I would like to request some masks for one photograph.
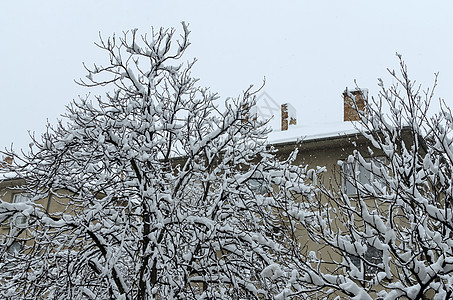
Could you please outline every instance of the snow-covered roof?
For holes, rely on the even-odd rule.
[[[269,144],[279,144],[298,141],[298,140],[307,141],[328,138],[344,136],[358,133],[358,129],[355,127],[353,122],[331,122],[329,123],[315,123],[303,125],[299,125],[291,126],[285,131],[273,131],[269,134],[268,139]]]
[[[345,136],[355,134],[359,132],[355,126],[354,122],[327,122],[323,123],[314,123],[302,125],[295,125],[289,126],[288,130],[283,131],[279,130],[274,130],[268,134],[268,143],[275,145],[289,143],[299,141],[310,141]],[[15,173],[10,172],[6,173],[0,172],[0,180],[9,180],[17,178]]]
[[[16,174],[12,172],[8,172],[4,173],[5,172],[0,172],[0,183],[3,180],[9,180],[18,179],[17,174]]]

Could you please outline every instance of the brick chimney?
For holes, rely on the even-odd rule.
[[[359,121],[360,119],[359,115],[358,115],[357,111],[365,111],[366,105],[367,105],[368,91],[367,89],[357,89],[350,91],[346,88],[343,93],[344,103],[344,121]],[[357,107],[357,110],[356,110],[354,103],[354,99]]]
[[[296,125],[296,111],[294,107],[290,104],[286,103],[281,105],[281,131],[289,130],[288,129],[289,125]]]
[[[13,157],[7,156],[3,158],[3,161],[0,161],[0,168],[7,168],[12,165],[13,161]]]
[[[242,122],[245,123],[251,120],[251,121],[256,122],[258,117],[257,116],[257,110],[256,105],[250,107],[246,104],[244,104],[241,106],[242,112]]]
[[[7,156],[4,158],[4,162],[5,162],[10,165],[12,165],[13,159],[13,157]]]

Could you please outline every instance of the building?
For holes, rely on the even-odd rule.
[[[282,109],[282,126],[281,131],[271,133],[269,137],[269,143],[275,147],[281,157],[287,157],[295,148],[299,150],[298,158],[295,163],[312,167],[325,166],[327,171],[324,178],[337,180],[339,187],[343,189],[349,194],[354,194],[354,187],[346,180],[341,175],[354,168],[347,163],[339,164],[338,162],[345,162],[354,149],[365,150],[370,146],[369,142],[363,137],[350,121],[351,112],[345,112],[345,122],[319,125],[314,127],[298,126],[296,115],[289,104],[283,104]],[[26,201],[28,196],[17,188],[21,182],[15,178],[10,178],[0,183],[0,195],[4,201],[18,203]],[[25,214],[13,220],[14,224],[3,222],[0,234],[6,233],[13,228],[20,230],[25,228],[27,222]],[[59,203],[59,199],[50,196],[37,202],[49,212],[55,212],[63,208]],[[18,243],[10,243],[8,251],[12,252],[16,251]],[[371,250],[370,254],[371,258],[379,260],[379,252]],[[358,259],[357,267],[363,269],[367,267]],[[357,177],[366,181],[367,175],[363,172]],[[27,231],[23,230],[22,236],[26,238]],[[345,100],[345,108],[353,109],[347,104]],[[317,249],[314,244],[309,249]],[[304,239],[304,232],[299,235]],[[372,272],[369,268],[366,272]]]

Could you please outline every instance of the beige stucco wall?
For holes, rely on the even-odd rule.
[[[15,195],[18,194],[25,193],[20,187],[24,184],[23,180],[12,179],[14,180],[6,180],[0,181],[0,198],[4,201],[12,203]],[[54,196],[47,196],[34,202],[39,205],[46,211],[50,213],[61,212],[66,208],[65,202],[66,202],[64,198],[58,198]],[[9,233],[14,222],[11,220],[7,220],[0,225],[0,236],[4,235]],[[26,233],[24,232],[21,236],[22,236]],[[63,194],[68,192],[62,192]]]
[[[301,144],[289,143],[275,146],[279,151],[279,155],[283,158],[287,157],[292,150],[298,148],[298,156],[295,164],[308,165],[308,168],[326,167],[326,172],[316,179],[321,182],[326,186],[330,186],[334,189],[341,189],[343,184],[341,176],[341,166],[338,165],[338,161],[344,161],[357,149],[361,152],[364,157],[369,157],[368,148],[372,146],[366,139],[359,135],[352,135],[348,136],[339,136],[302,142]],[[339,262],[343,260],[342,255],[328,247],[323,247],[310,239],[305,229],[300,226],[298,236],[300,244],[303,245],[303,251],[314,251],[317,257],[330,262],[334,261]],[[328,274],[332,274],[347,271],[335,264],[325,264],[321,266],[321,271]],[[342,217],[332,215],[332,228],[341,229],[342,233],[346,231]],[[334,202],[327,199],[320,192],[314,201],[321,201],[324,205],[328,200],[330,208],[336,208]],[[345,297],[345,295],[336,293],[333,297],[338,296]],[[379,155],[379,151],[375,150],[374,155]]]
[[[362,136],[359,135],[341,136],[302,142],[299,146],[294,143],[289,143],[275,146],[279,151],[282,158],[287,157],[291,151],[297,147],[299,152],[296,164],[306,165],[310,168],[322,167],[325,166],[327,171],[317,180],[328,186],[331,184],[331,189],[338,189],[342,188],[341,168],[338,164],[339,160],[345,161],[356,149],[366,158],[371,156],[368,151],[368,147],[373,150],[373,156],[377,157],[382,156],[382,152],[372,147],[371,143]],[[301,244],[306,244],[307,251],[316,251],[318,258],[324,258],[328,261],[342,261],[341,255],[328,247],[322,247],[311,240],[305,230],[301,228],[298,235]],[[347,230],[344,225],[347,218],[340,214],[330,216],[333,222],[332,229],[338,228],[343,232]],[[318,194],[316,199],[324,203],[328,203],[330,207],[336,208],[334,202],[327,199],[322,194]],[[413,141],[409,131],[403,131],[403,138],[406,145],[411,145]],[[322,267],[322,271],[326,273],[334,273],[335,265],[330,265],[326,264]],[[407,226],[407,219],[401,218],[398,221],[398,226]],[[375,205],[374,199],[364,199],[371,208]],[[396,275],[397,270],[391,265],[391,271]],[[380,205],[379,210],[385,211],[388,208]],[[432,296],[432,290],[427,295],[428,297]],[[370,291],[371,295],[375,295],[374,291]],[[359,218],[356,225],[360,226]],[[374,289],[380,290],[379,286]],[[347,270],[337,270],[337,272],[343,271]],[[335,294],[344,297],[344,295]]]

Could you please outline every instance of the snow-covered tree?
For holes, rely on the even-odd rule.
[[[120,37],[101,39],[97,46],[109,55],[109,64],[86,67],[88,75],[78,82],[84,87],[106,87],[109,91],[103,96],[81,98],[70,104],[62,122],[55,126],[50,125],[40,138],[33,138],[33,146],[28,154],[14,155],[14,165],[3,168],[26,183],[18,187],[31,200],[18,203],[0,202],[0,223],[9,227],[9,233],[2,237],[0,252],[0,298],[14,299],[38,297],[52,299],[201,299],[225,298],[242,299],[283,297],[292,284],[285,279],[298,274],[291,265],[296,237],[288,216],[298,211],[293,195],[311,196],[312,189],[303,183],[306,170],[293,165],[295,154],[282,161],[277,160],[273,149],[267,146],[266,136],[268,132],[265,122],[256,119],[250,110],[255,103],[254,93],[250,87],[239,98],[226,100],[222,109],[218,107],[216,94],[198,86],[190,72],[195,62],[179,63],[180,59],[189,45],[187,27],[184,23],[182,33],[177,40],[173,30],[160,29],[148,35],[139,35],[137,30],[126,32]],[[60,209],[50,209],[41,199],[57,203]],[[17,218],[26,223],[17,225]]]
[[[452,210],[453,156],[453,114],[444,101],[440,101],[440,111],[436,114],[429,110],[437,83],[437,73],[433,88],[423,91],[409,78],[406,65],[400,57],[400,73],[389,70],[394,82],[389,88],[379,79],[380,91],[378,97],[372,99],[365,111],[361,111],[357,127],[370,146],[363,151],[355,150],[346,161],[339,161],[338,174],[336,181],[325,181],[319,187],[318,202],[312,206],[312,220],[303,224],[317,245],[326,247],[328,255],[314,255],[308,260],[312,276],[304,281],[313,291],[321,287],[326,296],[335,294],[358,299],[428,299],[451,299],[453,295],[453,214]],[[333,272],[326,273],[321,265],[337,266]]]

